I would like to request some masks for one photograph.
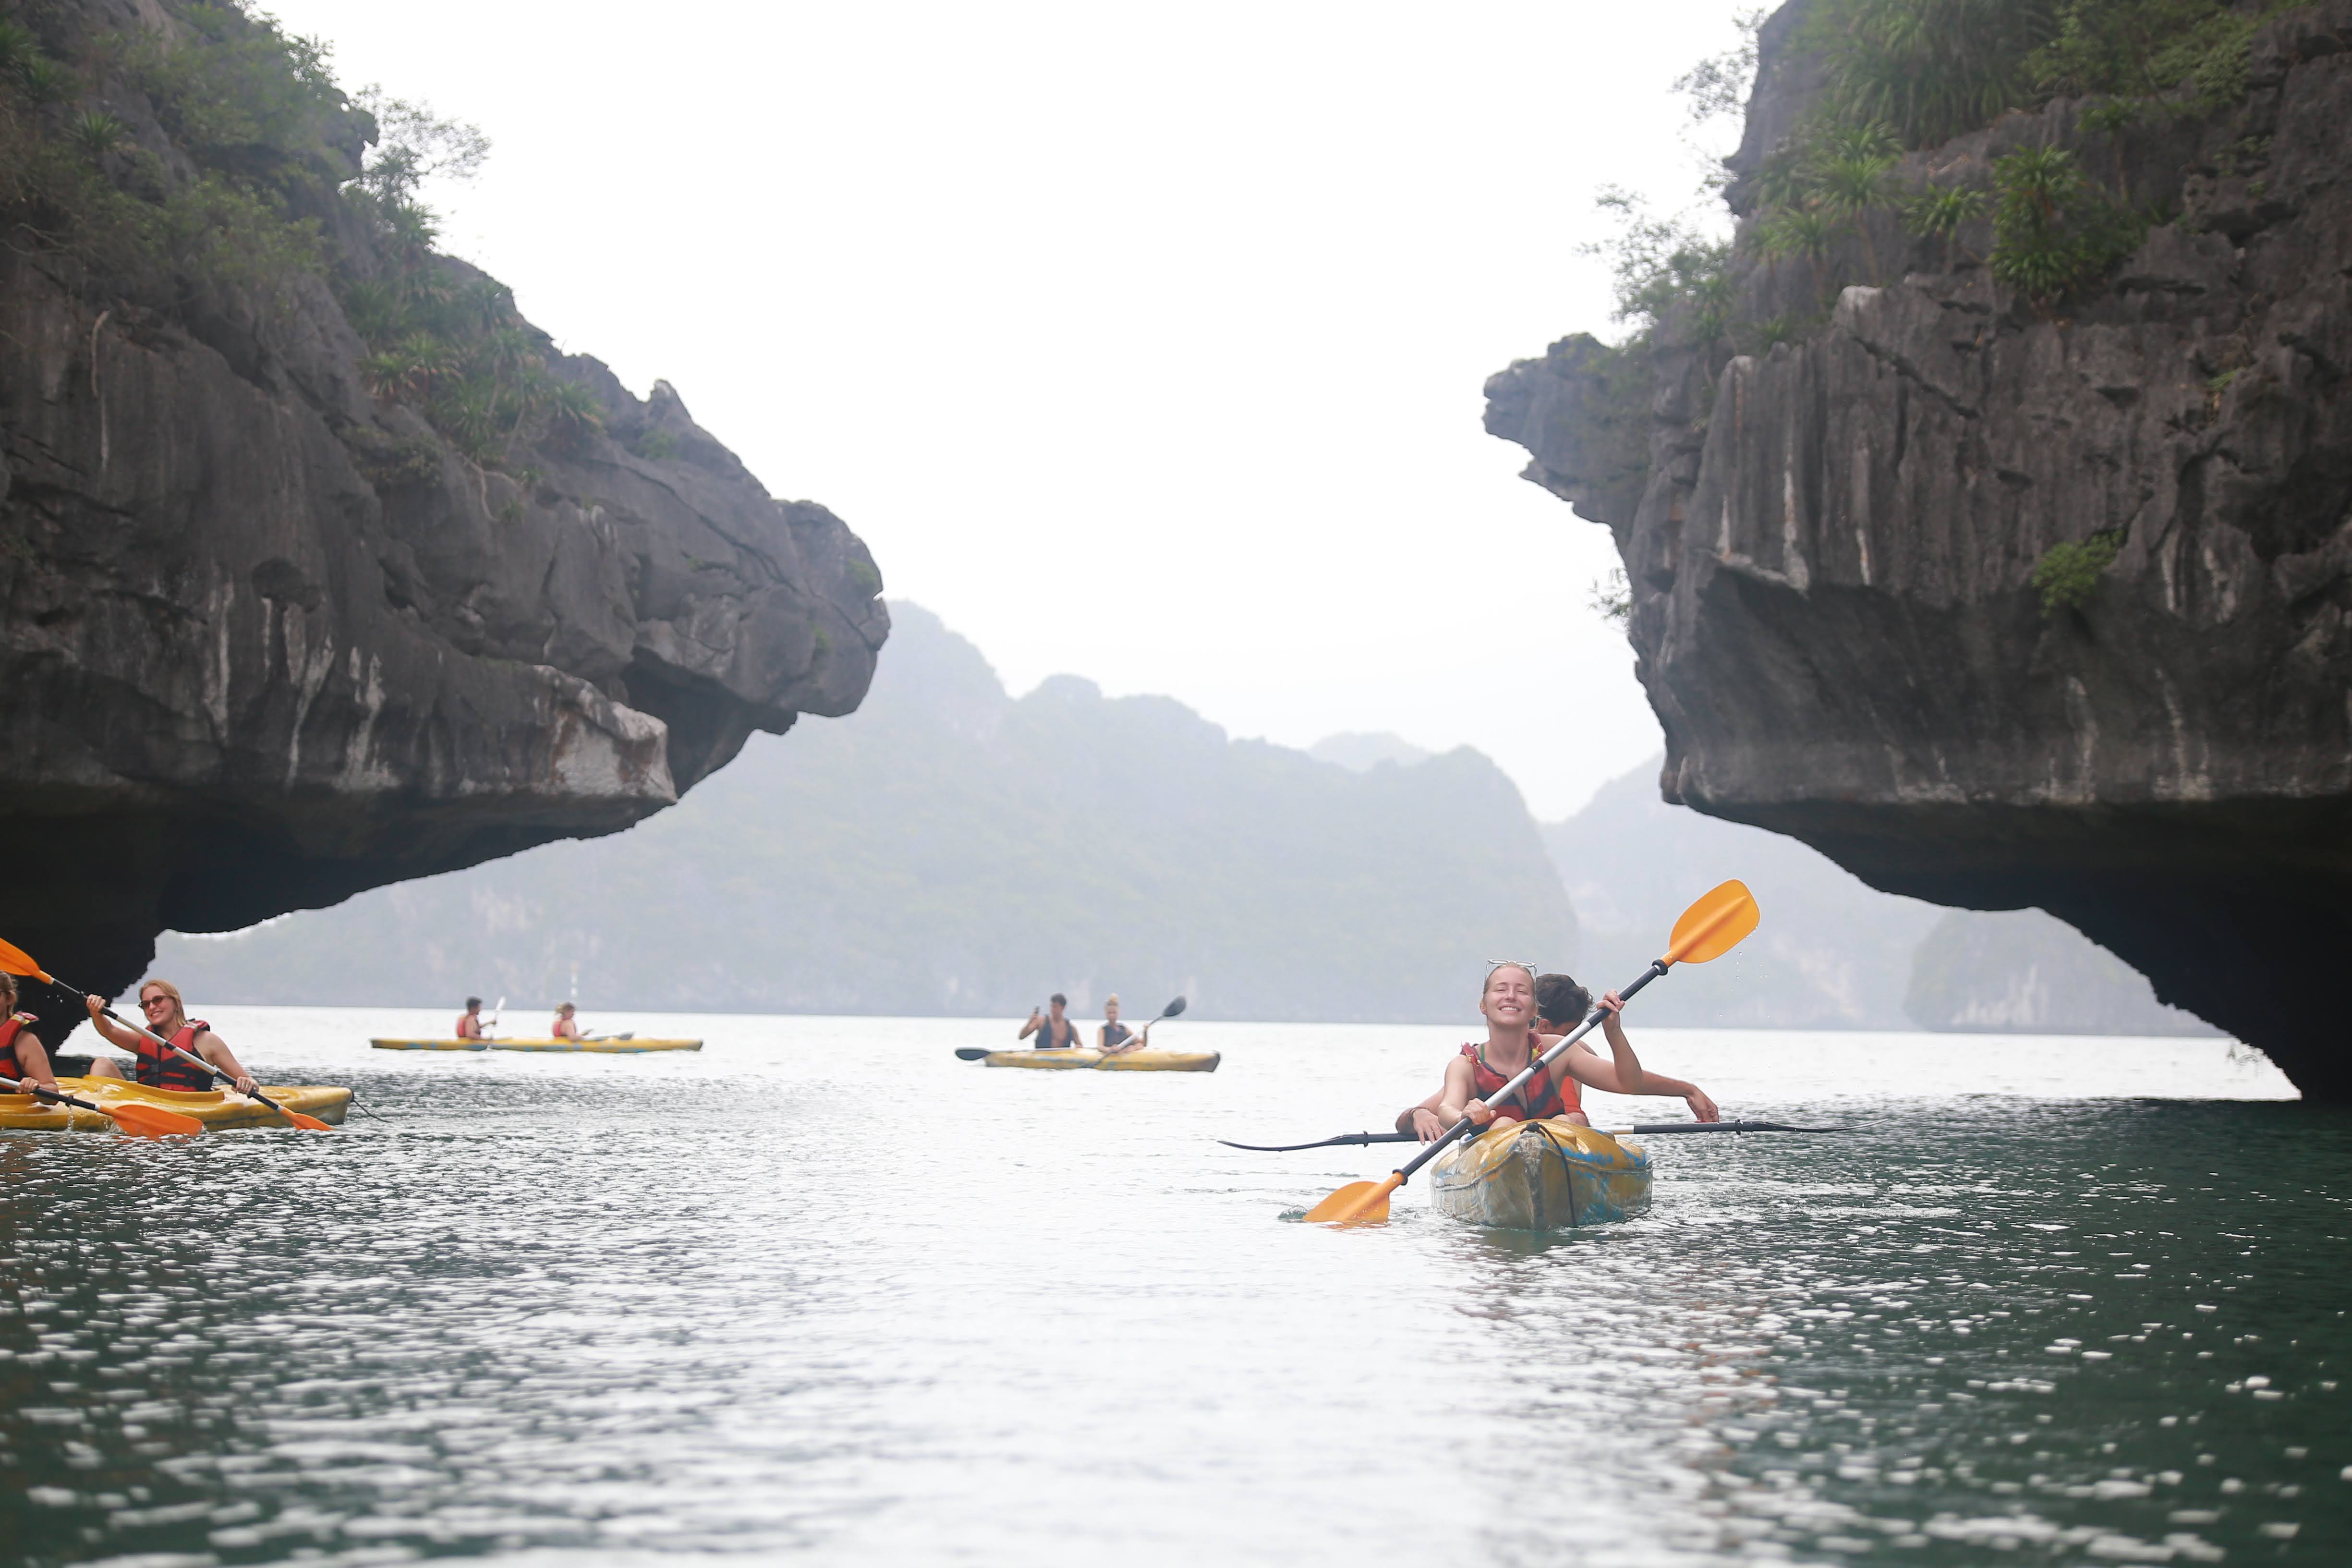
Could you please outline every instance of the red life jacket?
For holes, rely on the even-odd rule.
[[[1497,1120],[1540,1120],[1580,1111],[1580,1096],[1576,1079],[1557,1080],[1557,1068],[1549,1068],[1528,1083],[1507,1102],[1497,1107],[1490,1097],[1500,1091],[1514,1075],[1506,1076],[1490,1068],[1484,1059],[1482,1045],[1465,1043],[1460,1053],[1472,1060],[1475,1095],[1495,1110]]]
[[[142,1033],[134,1043],[136,1080],[145,1086],[185,1092],[205,1091],[215,1087],[211,1071],[194,1066],[169,1053]],[[210,1028],[205,1021],[188,1021],[170,1037],[173,1047],[194,1053],[198,1037]]]
[[[23,1029],[37,1021],[37,1016],[20,1011],[0,1023],[0,1052],[9,1058],[7,1077],[20,1076],[15,1069],[15,1048],[16,1037]]]

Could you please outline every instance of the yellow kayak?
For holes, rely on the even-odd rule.
[[[502,1038],[488,1040],[468,1040],[454,1038],[399,1038],[379,1037],[371,1039],[372,1047],[383,1050],[578,1052],[621,1054],[702,1049],[701,1039],[635,1037],[577,1040],[559,1038]]]
[[[1086,1068],[1118,1071],[1214,1072],[1221,1059],[1221,1053],[1142,1049],[1111,1056],[1087,1048],[995,1051],[982,1058],[988,1067],[1068,1070]]]
[[[1433,1204],[1441,1213],[1478,1224],[1507,1228],[1538,1230],[1571,1227],[1617,1221],[1648,1212],[1653,1177],[1649,1157],[1640,1146],[1619,1142],[1609,1134],[1557,1118],[1530,1122],[1510,1121],[1450,1149],[1431,1165]]]
[[[156,1089],[118,1079],[61,1077],[57,1080],[61,1092],[102,1105],[131,1101],[155,1106],[198,1119],[210,1130],[251,1127],[286,1127],[289,1124],[269,1109],[224,1089],[185,1092]],[[0,1094],[0,1129],[61,1131],[110,1131],[115,1124],[110,1119],[88,1110],[47,1104],[27,1094]],[[344,1121],[352,1091],[343,1087],[261,1085],[261,1092],[288,1110],[304,1112],[331,1125]]]

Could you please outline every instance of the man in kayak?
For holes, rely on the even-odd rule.
[[[131,1078],[147,1086],[192,1093],[215,1088],[214,1075],[157,1044],[149,1035],[104,1016],[100,997],[85,998],[93,1027],[109,1043],[135,1056],[132,1073],[127,1076],[112,1059],[100,1057],[92,1061],[90,1077]],[[231,1077],[237,1093],[249,1096],[257,1085],[205,1021],[189,1021],[179,989],[167,980],[152,978],[141,983],[138,1004],[150,1031]]]
[[[19,992],[15,978],[0,971],[0,1005],[5,1005],[5,1021],[0,1021],[0,1073],[55,1094],[58,1089],[47,1051],[32,1027],[37,1021],[37,1016],[18,1010]]]
[[[1517,991],[1519,979],[1531,973],[1525,964],[1505,963],[1492,969],[1480,1011],[1489,1016],[1490,1035],[1487,1047],[1466,1045],[1448,1067],[1445,1081],[1437,1091],[1397,1117],[1397,1131],[1415,1133],[1425,1142],[1439,1136],[1465,1112],[1482,1128],[1495,1116],[1522,1120],[1532,1104],[1536,1117],[1559,1116],[1577,1125],[1591,1125],[1580,1108],[1580,1081],[1603,1092],[1683,1097],[1697,1121],[1719,1121],[1719,1109],[1696,1085],[1644,1070],[1624,1033],[1618,1015],[1623,1002],[1613,991],[1602,998],[1604,1033],[1613,1059],[1605,1060],[1580,1042],[1503,1107],[1489,1110],[1481,1096],[1497,1091],[1532,1059],[1581,1023],[1593,1005],[1589,991],[1564,973],[1547,973],[1534,979],[1532,1045],[1528,1050],[1516,1053],[1496,1038],[1496,1025],[1487,1007],[1500,978],[1504,992]],[[1465,1079],[1459,1100],[1454,1096],[1457,1076]]]
[[[480,1039],[484,1037],[484,1027],[479,1015],[483,1001],[478,995],[466,998],[465,1011],[456,1024],[455,1037],[461,1039]]]
[[[1049,997],[1050,1016],[1034,1009],[1017,1035],[1015,1040],[1026,1040],[1033,1033],[1039,1036],[1037,1049],[1074,1048],[1077,1045],[1076,1025],[1066,1017],[1066,997],[1057,992]]]

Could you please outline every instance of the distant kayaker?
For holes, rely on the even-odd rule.
[[[466,998],[465,1010],[456,1024],[455,1037],[461,1039],[479,1039],[485,1037],[484,1026],[479,1014],[484,1002],[477,995]]]
[[[1120,999],[1114,994],[1107,998],[1105,1005],[1105,1022],[1098,1029],[1098,1049],[1108,1054],[1121,1054],[1147,1047],[1149,1032],[1152,1025],[1149,1022],[1139,1034],[1129,1030],[1119,1021]]]
[[[56,1093],[57,1085],[46,1048],[32,1028],[38,1019],[33,1014],[18,1011],[19,995],[15,978],[0,971],[0,1005],[5,1005],[6,1018],[0,1022],[0,1068],[7,1076]]]
[[[1480,1009],[1490,1024],[1486,1046],[1465,1045],[1448,1067],[1441,1089],[1398,1117],[1397,1130],[1415,1133],[1424,1142],[1436,1138],[1466,1113],[1481,1128],[1498,1115],[1505,1119],[1558,1116],[1579,1125],[1591,1125],[1580,1108],[1580,1081],[1605,1093],[1684,1097],[1697,1121],[1719,1121],[1719,1109],[1696,1085],[1644,1070],[1623,1031],[1619,1015],[1623,1001],[1613,991],[1602,997],[1604,1036],[1612,1047],[1612,1059],[1603,1059],[1580,1042],[1502,1108],[1488,1109],[1482,1095],[1497,1092],[1533,1058],[1579,1025],[1593,1005],[1589,991],[1566,974],[1548,973],[1533,979],[1533,1029],[1515,1020],[1515,996],[1531,973],[1524,964],[1505,963],[1491,970]],[[1503,999],[1506,1022],[1498,1023],[1494,1010],[1496,989],[1514,994]],[[1510,1039],[1514,1033],[1530,1043],[1514,1049]]]
[[[551,1037],[557,1038],[579,1039],[583,1037],[582,1027],[576,1017],[576,1008],[573,1003],[568,1001],[559,1005],[551,1029]]]
[[[1039,1035],[1037,1049],[1074,1048],[1077,1044],[1076,1025],[1066,1016],[1066,997],[1057,992],[1049,997],[1050,1016],[1034,1009],[1016,1036],[1016,1040],[1026,1040],[1034,1034]]]
[[[95,1058],[90,1077],[131,1078],[148,1087],[191,1092],[214,1089],[214,1076],[162,1047],[140,1031],[102,1016],[102,999],[90,995],[85,999],[94,1029],[109,1043],[135,1056],[132,1073],[127,1076],[110,1058]],[[188,1020],[179,988],[165,980],[152,978],[141,983],[138,1003],[149,1030],[230,1076],[238,1093],[249,1095],[257,1085],[206,1022]]]

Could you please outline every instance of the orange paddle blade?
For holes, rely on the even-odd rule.
[[[199,1134],[205,1131],[205,1124],[195,1118],[158,1107],[131,1102],[100,1107],[124,1132],[149,1137]]]
[[[1346,1184],[1307,1211],[1303,1218],[1310,1222],[1345,1225],[1384,1222],[1389,1216],[1389,1196],[1402,1183],[1402,1176],[1394,1173],[1381,1182],[1361,1182]]]
[[[329,1124],[311,1115],[281,1108],[279,1112],[296,1128],[308,1131],[332,1131]]]
[[[1723,955],[1757,928],[1761,915],[1754,898],[1743,883],[1736,879],[1724,882],[1693,903],[1676,922],[1662,962],[1669,965],[1678,963],[1704,963]]]
[[[21,950],[0,940],[0,970],[15,975],[36,977],[46,983],[53,983],[52,978],[32,959]]]

